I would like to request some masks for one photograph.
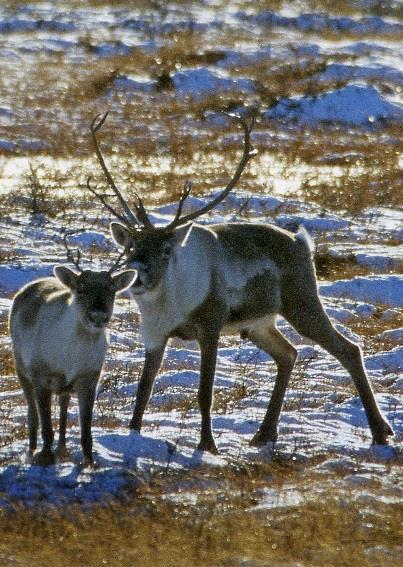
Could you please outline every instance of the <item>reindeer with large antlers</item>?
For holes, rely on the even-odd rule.
[[[212,209],[225,198],[236,184],[249,161],[255,154],[250,141],[252,126],[245,118],[236,117],[244,132],[244,150],[236,171],[224,190],[208,204],[194,212],[183,214],[183,206],[191,190],[190,183],[185,186],[174,218],[168,226],[154,227],[146,212],[142,199],[137,195],[133,211],[115,184],[100,150],[97,134],[107,117],[95,117],[91,125],[91,133],[96,153],[107,181],[122,208],[123,214],[110,205],[102,194],[92,188],[88,180],[88,187],[119,221],[110,223],[114,240],[125,250],[128,265],[137,270],[137,277],[131,289],[141,311],[141,330],[145,345],[145,365],[139,382],[134,412],[129,427],[140,432],[144,412],[152,391],[154,380],[161,364],[168,339],[172,337],[197,340],[201,351],[201,363],[198,399],[201,412],[201,436],[199,449],[217,453],[212,431],[211,410],[219,334],[239,333],[272,356],[277,366],[278,372],[266,415],[251,442],[256,446],[276,441],[278,422],[288,382],[297,356],[297,351],[276,328],[276,318],[280,314],[300,333],[316,342],[337,358],[349,372],[362,400],[375,444],[386,444],[388,435],[394,435],[391,427],[380,411],[364,368],[360,348],[338,332],[327,316],[319,298],[310,240],[304,228],[294,234],[272,225],[234,223],[203,226],[191,222]]]
[[[133,270],[116,271],[121,264],[121,254],[108,271],[82,270],[80,266],[81,254],[73,252],[68,245],[66,232],[63,241],[67,251],[67,258],[77,267],[78,273],[63,265],[54,267],[54,277],[40,279],[28,284],[20,290],[14,298],[9,321],[16,370],[28,404],[29,452],[32,456],[37,446],[38,412],[40,418],[43,443],[43,449],[32,458],[35,464],[48,465],[55,462],[55,454],[52,450],[53,434],[51,415],[51,396],[55,393],[59,395],[60,408],[59,431],[57,454],[61,456],[66,453],[66,435],[67,413],[71,392],[75,391],[78,397],[81,429],[81,443],[86,465],[93,463],[91,427],[96,388],[101,372],[108,344],[107,325],[111,317],[116,293],[121,292],[133,283],[135,275]]]

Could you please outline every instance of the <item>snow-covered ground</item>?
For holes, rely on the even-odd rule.
[[[395,472],[390,473],[389,464],[398,462],[403,430],[403,364],[402,329],[385,329],[379,334],[380,344],[388,344],[383,351],[366,353],[366,366],[380,406],[396,432],[389,447],[370,447],[370,435],[361,403],[345,371],[329,355],[296,334],[285,322],[280,322],[281,329],[298,346],[299,358],[280,420],[280,434],[277,446],[257,449],[248,445],[267,408],[275,370],[272,360],[248,343],[222,337],[215,382],[216,400],[213,423],[219,456],[197,451],[200,421],[196,402],[200,356],[194,344],[172,341],[145,415],[142,435],[129,432],[128,427],[143,357],[139,328],[135,302],[127,297],[117,302],[111,333],[111,345],[95,409],[93,433],[97,469],[79,468],[81,454],[76,400],[70,406],[68,440],[72,459],[45,469],[27,463],[26,407],[16,377],[8,373],[0,376],[0,507],[13,503],[48,503],[61,505],[67,501],[91,502],[107,495],[120,496],[157,470],[185,470],[203,465],[225,467],[228,463],[269,461],[274,455],[305,462],[321,455],[317,469],[324,474],[336,470],[344,471],[343,482],[354,484],[377,478],[391,499],[401,499]],[[227,26],[250,29],[250,40],[231,49],[223,47],[216,63],[180,69],[172,73],[173,88],[178,100],[189,95],[197,97],[223,90],[256,94],[260,86],[248,78],[248,66],[266,58],[288,58],[301,64],[306,57],[334,54],[335,60],[313,78],[317,81],[333,82],[334,86],[320,96],[290,97],[263,111],[261,119],[302,125],[319,123],[372,128],[402,120],[403,52],[398,36],[403,26],[396,18],[369,17],[332,17],[325,14],[302,14],[290,7],[277,13],[255,9],[247,12],[229,4],[220,12],[208,1],[166,11],[163,22],[153,12],[111,8],[63,10],[49,3],[29,4],[11,9],[0,7],[0,63],[18,65],[22,59],[35,61],[39,54],[63,53],[73,65],[82,64],[88,53],[82,39],[85,33],[97,39],[90,53],[97,58],[129,53],[136,47],[152,51],[158,47],[152,35],[190,28],[204,31],[206,48],[217,48],[221,31]],[[242,184],[205,222],[234,221],[241,205],[247,200],[249,216],[255,222],[273,222],[292,230],[302,223],[313,236],[324,239],[331,256],[355,258],[357,264],[366,267],[371,274],[321,283],[320,289],[326,309],[342,332],[361,343],[360,338],[349,329],[349,323],[373,324],[373,320],[394,321],[403,307],[402,244],[403,213],[380,207],[353,218],[324,213],[315,206],[295,200],[289,210],[281,197],[252,195],[242,190]],[[0,247],[10,255],[0,265],[0,321],[6,320],[12,295],[26,282],[52,273],[53,266],[64,257],[58,220],[34,218],[20,212],[0,216]],[[138,77],[117,76],[110,90],[124,97],[134,92],[147,95],[156,87],[152,74]],[[85,256],[93,244],[113,250],[106,230],[91,229],[91,235],[75,237]],[[0,135],[0,148],[5,153],[26,147],[47,148],[24,132],[17,143]],[[0,125],[9,126],[21,116],[21,110],[11,97],[0,102]],[[153,211],[154,218],[163,223],[172,217],[174,206],[165,206]],[[0,336],[0,355],[5,357],[11,348],[8,336]],[[23,166],[10,173],[12,183],[22,174]],[[268,491],[261,506],[269,506],[273,499]],[[8,158],[1,155],[0,166],[6,167]],[[336,34],[345,34],[348,39],[334,40]],[[329,31],[335,42],[323,37]],[[298,501],[290,491],[290,503]],[[0,192],[8,189],[6,178]],[[75,222],[80,227],[79,210]]]
[[[105,493],[118,495],[154,470],[169,469],[180,470],[204,465],[225,466],[229,463],[263,461],[270,459],[274,451],[286,459],[307,460],[319,455],[326,456],[321,466],[325,472],[329,466],[364,472],[374,467],[381,474],[386,464],[397,460],[396,445],[402,437],[403,349],[398,328],[388,334],[388,350],[367,355],[367,367],[381,408],[395,429],[396,439],[389,447],[373,447],[362,406],[345,370],[326,353],[299,336],[284,322],[280,322],[281,329],[298,347],[299,361],[286,397],[286,404],[280,420],[280,436],[276,447],[251,448],[249,442],[264,414],[272,387],[275,368],[271,359],[247,342],[223,338],[219,354],[215,385],[217,402],[213,423],[220,455],[214,456],[197,450],[200,421],[196,400],[200,356],[195,344],[175,340],[168,349],[163,369],[157,379],[152,400],[146,412],[142,434],[130,433],[128,427],[143,354],[136,324],[130,323],[128,313],[137,311],[134,300],[123,298],[118,301],[111,331],[111,347],[95,410],[94,427],[94,449],[99,468],[95,470],[81,470],[77,465],[81,459],[77,407],[73,401],[70,411],[69,445],[71,449],[71,460],[46,469],[26,463],[27,438],[20,427],[26,423],[26,408],[16,378],[4,375],[1,395],[1,430],[2,434],[0,488],[4,505],[8,500],[61,502],[67,499],[89,500],[101,498]],[[64,255],[63,246],[57,244],[59,227],[53,220],[36,227],[27,215],[1,221],[3,246],[20,254],[18,260],[2,265],[0,274],[1,316],[5,317],[11,303],[10,295],[22,284],[36,277],[51,273],[54,263]],[[344,280],[322,283],[320,287],[325,305],[338,327],[348,336],[360,342],[360,338],[348,329],[348,322],[367,321],[369,326],[375,312],[386,319],[403,306],[403,279],[402,275],[381,273]],[[350,245],[362,236],[362,224],[358,218],[349,223]],[[316,224],[312,213],[309,226],[312,236],[323,230],[323,215]],[[375,242],[382,240],[376,223],[366,227]],[[218,210],[213,219],[227,221],[232,215],[223,204],[222,216]],[[170,207],[165,206],[156,212],[160,219],[169,219]],[[92,240],[82,238],[80,242],[84,256]],[[308,205],[300,202],[301,214],[294,214],[301,223]],[[241,190],[232,195],[232,202],[245,197]],[[265,222],[265,217],[256,213],[255,222]],[[3,337],[2,348],[9,346],[9,338]],[[107,236],[98,232],[98,241],[102,243]],[[329,221],[328,230],[333,232]]]

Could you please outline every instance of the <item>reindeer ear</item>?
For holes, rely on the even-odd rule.
[[[123,224],[116,222],[110,222],[110,231],[116,243],[120,246],[125,248],[133,236]]]
[[[115,291],[116,293],[120,293],[129,288],[133,283],[137,273],[135,270],[126,270],[113,276],[112,277],[114,283]]]
[[[186,246],[187,240],[189,238],[193,225],[193,223],[189,223],[185,225],[174,230],[174,237],[177,244],[178,244],[182,247]]]
[[[61,265],[54,266],[54,276],[66,287],[72,290],[76,290],[77,284],[78,274],[69,268],[65,266]]]

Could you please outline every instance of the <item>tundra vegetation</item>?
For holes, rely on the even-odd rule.
[[[204,2],[141,2],[91,0],[44,3],[9,0],[0,6],[0,309],[0,563],[8,565],[64,565],[85,562],[89,565],[352,565],[398,565],[401,560],[401,466],[402,412],[401,287],[401,130],[401,7],[399,2],[302,0],[296,4],[280,0]],[[105,368],[95,403],[93,423],[94,451],[101,468],[91,471],[77,466],[81,458],[78,404],[73,397],[68,415],[71,460],[42,470],[23,461],[29,438],[25,399],[14,369],[6,319],[13,296],[24,283],[51,275],[54,265],[63,261],[62,237],[68,229],[90,266],[101,270],[117,254],[108,230],[112,215],[97,205],[85,182],[104,191],[105,181],[93,155],[89,126],[96,113],[110,112],[101,143],[108,167],[132,208],[140,194],[154,223],[169,224],[186,181],[193,182],[185,213],[198,209],[225,186],[241,153],[242,137],[220,112],[257,111],[252,141],[259,154],[249,163],[236,190],[202,221],[208,224],[232,221],[272,223],[295,232],[302,222],[314,238],[316,267],[325,308],[340,332],[361,345],[376,399],[396,433],[388,449],[370,449],[371,438],[354,385],[336,362],[281,322],[281,329],[296,346],[299,354],[286,396],[275,449],[251,449],[248,444],[263,418],[274,383],[275,364],[248,341],[224,336],[220,343],[212,416],[220,456],[202,456],[195,450],[201,429],[197,393],[199,359],[196,346],[176,340],[170,344],[144,418],[142,434],[128,434],[144,352],[139,330],[139,314],[131,300],[118,297]],[[53,403],[51,416],[56,424],[59,409]]]

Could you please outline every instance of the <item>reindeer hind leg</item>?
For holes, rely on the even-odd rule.
[[[394,434],[390,425],[383,416],[378,406],[370,383],[365,370],[360,347],[339,333],[329,319],[317,294],[302,297],[300,292],[291,305],[285,305],[283,315],[298,332],[316,342],[336,358],[350,374],[359,394],[364,407],[373,439],[373,444],[387,444],[387,437]]]
[[[260,446],[270,442],[276,442],[278,433],[278,423],[284,400],[286,390],[297,356],[297,351],[285,338],[275,326],[274,321],[273,324],[264,326],[256,326],[250,329],[247,333],[248,338],[259,348],[263,350],[272,356],[277,366],[277,374],[270,401],[264,419],[257,432],[251,441],[252,445]]]
[[[36,402],[32,384],[32,383],[17,367],[17,374],[25,396],[27,402],[28,408],[27,416],[28,418],[29,440],[29,453],[32,455],[35,451],[37,447],[37,434],[38,430],[39,420]]]

